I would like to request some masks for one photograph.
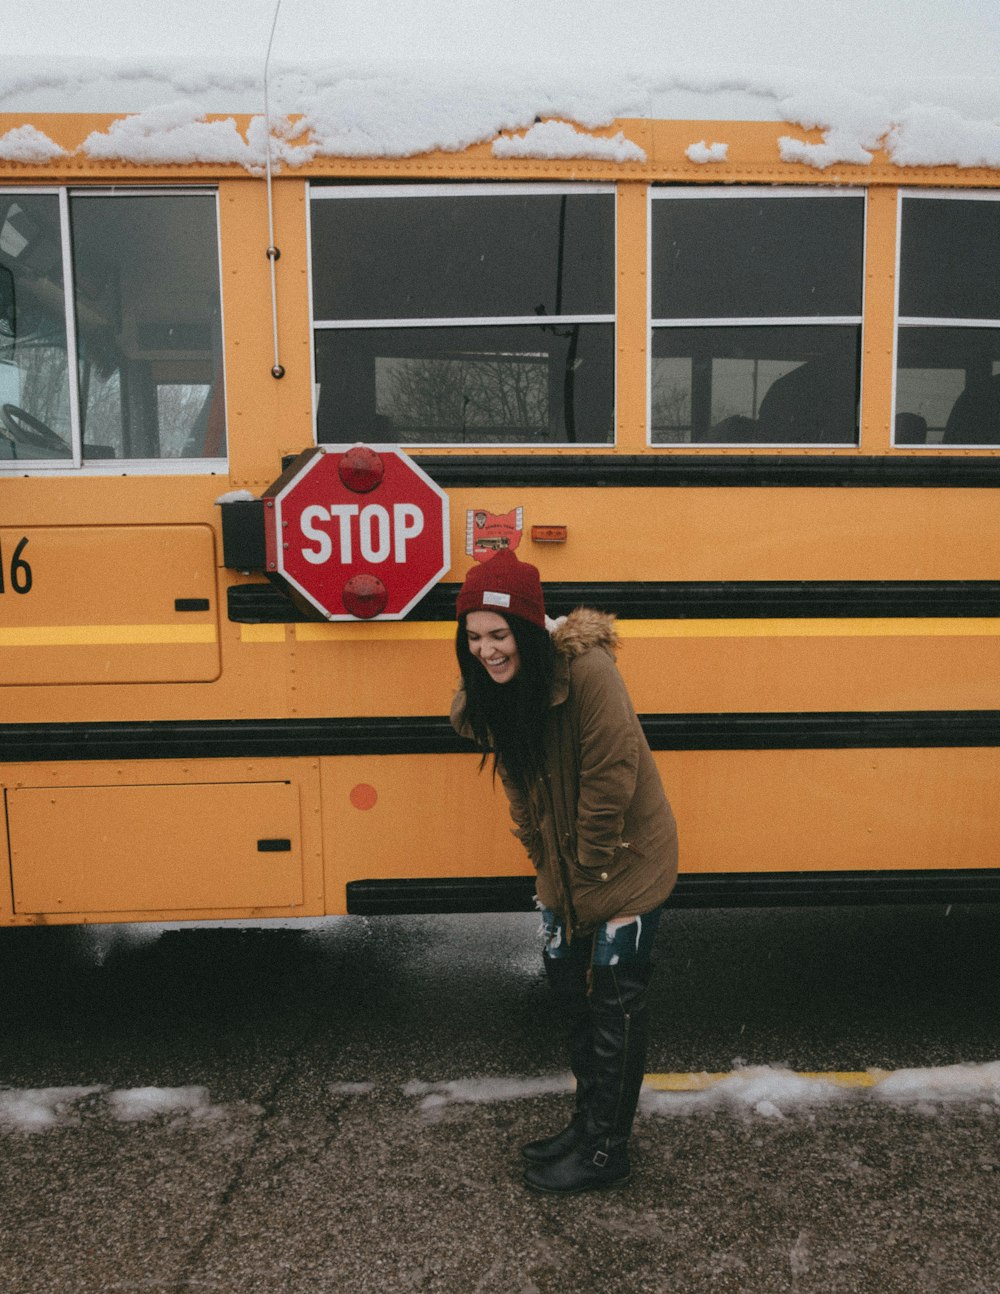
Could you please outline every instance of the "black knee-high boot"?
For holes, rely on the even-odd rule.
[[[548,980],[558,1010],[566,1026],[570,1067],[576,1082],[575,1111],[568,1125],[553,1136],[528,1143],[522,1147],[522,1154],[530,1163],[539,1164],[559,1159],[582,1140],[586,1127],[588,1106],[593,1083],[593,1039],[592,1016],[587,994],[587,964],[576,958],[551,958],[544,955],[543,960]]]
[[[594,967],[589,1002],[592,1033],[593,1060],[592,1078],[583,1133],[562,1158],[530,1166],[525,1173],[525,1183],[536,1190],[568,1193],[620,1185],[630,1178],[628,1143],[645,1069],[647,1029],[647,992],[652,966],[620,964],[607,967]]]

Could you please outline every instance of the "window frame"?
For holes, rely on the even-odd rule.
[[[322,320],[316,319],[314,297],[312,199],[331,200],[414,198],[540,196],[604,193],[611,196],[613,217],[612,265],[618,265],[619,221],[616,183],[592,182],[439,183],[333,184],[311,181],[307,184],[307,233],[308,301],[310,328],[310,371],[312,398],[312,436],[318,446],[318,395],[316,375],[316,331],[333,331],[455,327],[538,326],[539,316],[481,316]],[[615,361],[611,387],[612,393],[610,439],[603,441],[519,441],[487,442],[463,441],[461,445],[440,441],[405,442],[406,452],[446,452],[453,449],[503,452],[518,449],[613,449],[617,443],[617,422],[619,366]],[[611,326],[611,354],[616,360],[619,301],[618,275],[615,271],[611,287],[613,312],[609,315],[559,314],[545,317],[545,324],[606,324]]]
[[[226,457],[84,459],[80,403],[74,267],[70,215],[70,201],[81,198],[135,198],[196,197],[214,202],[220,333],[220,376],[224,408],[228,409],[222,258],[221,218],[218,186],[193,184],[166,186],[160,183],[151,185],[42,186],[38,185],[3,185],[0,191],[6,195],[57,195],[59,204],[63,283],[71,441],[71,459],[32,459],[0,460],[0,476],[58,475],[103,476],[225,475],[229,468],[229,429],[227,416]]]
[[[647,196],[647,324],[646,446],[662,451],[715,453],[721,450],[743,451],[767,449],[782,452],[818,449],[831,453],[857,453],[862,447],[864,420],[864,324],[867,302],[868,214],[868,188],[860,186],[743,185],[735,186],[703,185],[678,187],[650,184]],[[862,202],[862,225],[860,314],[847,315],[662,318],[653,316],[653,294],[654,288],[652,203],[659,201],[687,201],[708,198],[732,200],[806,198],[817,200],[860,198]],[[858,394],[857,441],[849,443],[776,441],[747,444],[731,441],[692,441],[668,443],[653,441],[653,356],[655,328],[718,328],[781,327],[843,326],[859,328],[861,342],[858,369]]]
[[[896,197],[896,243],[895,247],[891,413],[890,426],[892,430],[891,448],[895,450],[940,453],[944,451],[985,452],[1000,450],[1000,443],[955,443],[946,445],[938,442],[921,444],[896,443],[896,425],[898,393],[900,335],[903,328],[1000,329],[1000,319],[964,317],[904,316],[900,312],[902,237],[903,233],[903,205],[905,200],[986,201],[1000,202],[1000,191],[985,189],[972,189],[899,187]]]

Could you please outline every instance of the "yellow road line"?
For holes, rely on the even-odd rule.
[[[0,628],[0,647],[87,646],[128,645],[158,645],[213,644],[218,640],[214,623],[189,624],[64,625]]]
[[[669,1092],[695,1092],[706,1091],[724,1080],[740,1076],[740,1070],[726,1073],[692,1072],[686,1073],[651,1073],[645,1075],[644,1085],[651,1090]],[[853,1088],[869,1088],[875,1086],[886,1077],[888,1071],[873,1070],[860,1072],[796,1072],[795,1077],[811,1081],[829,1083],[837,1086]]]

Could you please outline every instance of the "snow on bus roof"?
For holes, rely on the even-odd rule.
[[[649,117],[701,121],[765,120],[823,129],[823,143],[783,140],[782,157],[822,168],[836,162],[866,163],[879,146],[899,165],[1000,166],[1000,7],[995,0],[624,0],[385,0],[373,7],[336,0],[244,0],[236,13],[230,0],[101,0],[81,26],[78,0],[32,0],[6,28],[0,64],[0,110],[30,120],[0,136],[0,158],[39,162],[60,154],[31,114],[69,111],[120,114],[125,118],[85,142],[86,155],[140,162],[240,162],[253,170],[262,163],[266,138],[261,119],[243,136],[232,121],[206,120],[206,114],[262,114],[264,103],[263,73],[276,12],[268,89],[278,159],[292,165],[318,155],[357,157],[407,156],[435,149],[458,150],[508,132],[495,146],[498,155],[642,159],[636,142],[591,134],[618,119]],[[707,162],[724,158],[724,139],[690,148],[691,160]]]

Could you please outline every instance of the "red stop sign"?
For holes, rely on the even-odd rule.
[[[268,572],[292,594],[329,620],[401,619],[450,567],[447,495],[395,446],[319,446],[302,452],[264,494]]]

